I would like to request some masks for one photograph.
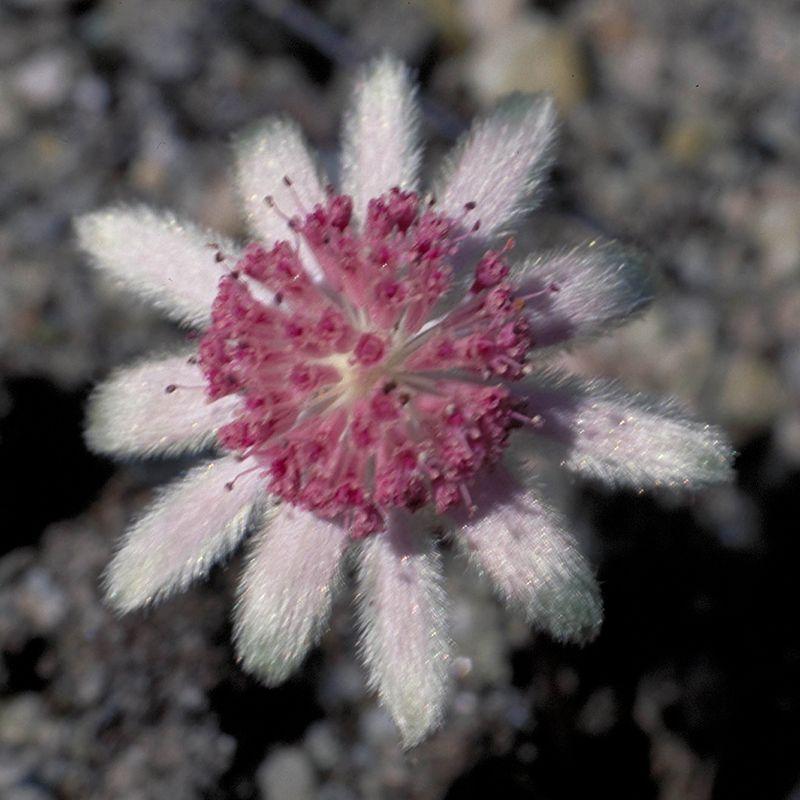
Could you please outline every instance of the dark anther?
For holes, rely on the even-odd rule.
[[[552,292],[556,292],[560,291],[560,287],[561,288],[559,284],[555,282],[554,282],[550,284],[549,289]]]
[[[230,482],[225,483],[225,489],[228,491],[232,491],[234,487],[234,485],[233,481],[228,481]]]
[[[221,251],[217,251],[214,256],[215,262],[219,263],[225,260],[225,256],[224,255]]]
[[[393,390],[397,388],[397,383],[394,381],[389,381],[384,385],[382,390],[384,394],[390,394]]]
[[[292,181],[289,177],[285,175],[282,180],[285,186],[290,187],[292,186]]]
[[[177,386],[174,384],[168,384],[165,388],[164,390],[166,394],[170,394],[174,393],[177,389]]]
[[[191,356],[187,358],[187,363],[193,365],[197,364],[198,360],[196,356]]]
[[[271,208],[273,208],[275,204],[274,198],[270,195],[266,195],[264,198],[264,202]]]
[[[403,392],[397,395],[397,399],[400,404],[404,406],[411,400],[410,396],[407,392]]]
[[[468,201],[468,202],[464,204],[464,209],[467,211],[471,211],[475,209],[477,205],[478,204],[474,201]]]
[[[281,304],[283,300],[283,296],[281,292],[276,292],[274,296],[274,301],[276,305],[280,305]]]

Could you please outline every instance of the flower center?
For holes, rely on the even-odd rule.
[[[469,485],[477,473],[500,458],[516,416],[516,404],[505,384],[523,377],[530,339],[522,301],[514,298],[503,251],[488,251],[478,263],[472,284],[460,302],[453,302],[452,261],[464,236],[464,223],[437,213],[414,193],[395,189],[369,202],[364,220],[355,222],[350,197],[329,193],[327,202],[286,221],[294,241],[280,241],[269,250],[259,244],[249,244],[233,270],[221,279],[212,310],[212,321],[200,344],[199,356],[211,401],[234,393],[241,398],[235,419],[218,432],[222,446],[262,465],[271,493],[325,517],[341,519],[355,537],[381,530],[390,507],[415,509],[432,502],[440,513],[461,502],[470,506]]]

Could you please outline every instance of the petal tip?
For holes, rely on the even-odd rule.
[[[306,653],[304,652],[298,659],[284,660],[269,657],[270,643],[259,641],[257,637],[249,636],[241,632],[241,627],[237,625],[240,633],[234,636],[234,645],[236,653],[236,660],[243,671],[253,676],[266,687],[271,688],[277,687],[287,680],[299,665]]]
[[[420,715],[402,717],[394,716],[394,721],[398,728],[403,749],[407,751],[419,745],[424,741],[441,725],[443,718],[443,712],[440,704],[429,709],[425,709]]]
[[[114,558],[102,576],[101,583],[104,601],[112,610],[121,615],[149,606],[156,601],[154,594],[146,584],[146,576],[136,574],[135,565],[128,564],[121,550]]]
[[[256,541],[248,558],[239,586],[234,618],[234,640],[237,657],[242,668],[270,687],[282,683],[299,667],[309,651],[318,641],[327,624],[341,571],[341,562],[349,540],[343,528],[310,513],[283,506],[271,519]]]
[[[571,588],[569,599],[561,601],[561,611],[548,619],[547,630],[554,639],[563,643],[570,643],[582,646],[589,644],[597,638],[601,632],[603,619],[603,607],[601,594],[595,579],[583,580],[583,585]]]

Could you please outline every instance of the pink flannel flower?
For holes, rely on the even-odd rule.
[[[610,383],[570,379],[545,367],[557,347],[601,333],[639,311],[650,299],[650,281],[635,258],[617,245],[593,243],[518,260],[506,226],[528,206],[546,168],[554,134],[554,109],[547,97],[515,97],[472,128],[426,194],[419,193],[418,108],[406,68],[386,57],[362,73],[346,120],[340,188],[327,187],[295,126],[271,121],[237,148],[238,187],[254,240],[245,247],[146,208],[116,208],[87,215],[77,222],[79,242],[97,266],[181,322],[201,330],[190,350],[121,370],[96,390],[91,402],[86,439],[99,452],[146,456],[199,450],[213,444],[219,454],[167,488],[128,532],[107,573],[108,597],[123,612],[160,600],[205,574],[254,530],[235,612],[235,642],[242,665],[271,686],[286,679],[324,630],[347,552],[356,557],[361,650],[373,686],[399,726],[405,746],[415,745],[440,721],[446,696],[451,653],[441,565],[433,532],[444,530],[504,600],[557,639],[583,642],[597,634],[602,605],[595,579],[559,514],[527,477],[542,452],[571,472],[623,486],[697,486],[729,478],[731,452],[719,430],[686,418],[674,404],[625,393]]]

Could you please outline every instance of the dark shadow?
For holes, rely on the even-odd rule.
[[[513,655],[513,684],[531,697],[533,726],[517,735],[512,751],[534,753],[527,768],[519,758],[485,758],[452,785],[448,800],[470,797],[472,787],[504,787],[509,797],[535,797],[539,800],[571,800],[576,797],[601,796],[646,800],[658,794],[651,772],[653,736],[641,728],[634,710],[650,681],[666,678],[678,687],[676,696],[659,707],[660,725],[687,745],[697,758],[715,766],[713,800],[746,799],[783,800],[797,783],[800,769],[792,742],[800,741],[800,627],[797,623],[796,578],[800,552],[796,521],[800,515],[800,473],[795,473],[775,486],[763,485],[769,454],[766,440],[746,448],[737,463],[739,487],[757,500],[762,512],[762,539],[755,551],[732,550],[698,526],[688,508],[667,510],[650,496],[587,490],[583,494],[604,555],[598,570],[605,604],[605,624],[597,640],[583,649],[560,645],[543,636]],[[602,730],[592,732],[585,725],[587,701],[600,690],[613,697],[613,712]],[[577,675],[574,688],[565,691],[558,680],[567,670]]]
[[[309,725],[325,715],[316,701],[315,682],[315,661],[320,657],[315,653],[293,679],[275,688],[268,688],[240,670],[234,669],[228,678],[217,686],[210,694],[211,708],[218,717],[221,730],[236,740],[236,750],[233,762],[228,770],[221,778],[215,790],[207,795],[208,800],[220,800],[230,798],[238,800],[258,800],[261,796],[255,781],[255,774],[270,745],[295,741],[301,738]]]
[[[48,524],[75,516],[85,510],[95,498],[113,471],[109,462],[89,453],[84,444],[82,434],[84,408],[88,390],[67,392],[40,378],[15,378],[5,384],[13,405],[8,414],[0,420],[0,444],[2,451],[0,462],[0,483],[3,487],[4,509],[4,533],[0,547],[0,554],[21,546],[35,544]]]

